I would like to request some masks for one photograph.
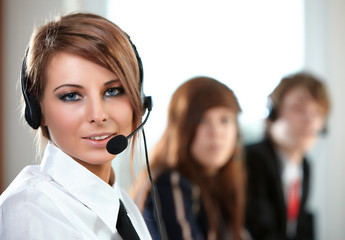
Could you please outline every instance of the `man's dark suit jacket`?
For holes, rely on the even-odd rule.
[[[281,163],[274,149],[273,143],[267,138],[261,142],[246,147],[246,162],[248,178],[247,200],[246,217],[246,226],[250,232],[254,240],[286,240],[286,225],[287,221],[286,206],[283,190],[281,176]],[[296,236],[293,240],[314,240],[313,227],[313,217],[311,213],[307,212],[306,208],[306,202],[308,198],[310,174],[309,164],[305,158],[303,160],[303,174],[302,195],[297,223],[297,231]]]

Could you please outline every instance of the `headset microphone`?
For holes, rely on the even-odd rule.
[[[130,134],[127,137],[123,135],[118,135],[109,140],[106,146],[107,151],[111,154],[115,155],[120,153],[127,148],[128,144],[128,139],[129,139],[136,133],[141,129],[142,129],[148,119],[149,116],[152,109],[152,100],[150,96],[146,97],[145,98],[144,103],[144,107],[148,109],[148,112],[146,117],[144,121]]]
[[[144,142],[146,160],[146,164],[150,182],[152,187],[153,199],[154,210],[156,215],[159,234],[160,239],[163,239],[163,236],[161,220],[161,215],[157,205],[157,195],[155,185],[152,179],[150,167],[149,165],[147,149],[145,133],[143,127],[148,119],[149,116],[152,109],[152,100],[151,96],[145,96],[144,99],[144,108],[148,110],[147,114],[143,122],[130,134],[126,137],[123,135],[118,135],[109,140],[106,146],[107,151],[111,154],[115,155],[120,153],[126,149],[128,145],[128,139],[129,139],[136,133],[141,129],[142,129],[142,131]]]

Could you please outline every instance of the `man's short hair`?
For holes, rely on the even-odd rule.
[[[275,121],[279,116],[279,114],[283,100],[287,93],[293,89],[298,88],[304,88],[319,104],[323,109],[326,117],[328,113],[330,106],[330,101],[327,92],[326,88],[322,81],[311,73],[303,72],[299,72],[283,77],[279,84],[276,87],[269,96],[269,101],[268,105],[269,109],[269,113],[267,118],[271,121]]]

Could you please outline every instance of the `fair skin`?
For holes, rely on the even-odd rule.
[[[121,83],[115,74],[107,69],[87,60],[75,55],[63,52],[58,52],[52,58],[47,67],[46,76],[47,82],[43,93],[43,97],[41,102],[42,114],[42,124],[48,127],[49,132],[52,143],[58,147],[76,161],[98,176],[106,182],[109,182],[111,167],[111,162],[114,156],[108,153],[106,149],[106,144],[113,136],[121,134],[127,135],[132,131],[133,111],[128,97],[124,92]]]
[[[301,87],[297,87],[292,89],[284,96],[280,110],[278,119],[271,124],[270,133],[276,145],[286,156],[297,164],[300,164],[306,152],[310,149],[317,139],[325,123],[325,114],[323,109],[320,105],[310,94],[307,90]]]
[[[195,158],[206,170],[208,175],[214,175],[222,167],[227,163],[233,154],[236,145],[237,137],[237,131],[236,116],[234,112],[227,108],[223,107],[217,107],[209,109],[205,112],[196,130],[196,134],[191,146],[191,153]]]

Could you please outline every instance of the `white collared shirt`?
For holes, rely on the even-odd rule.
[[[134,227],[142,240],[151,239],[150,235],[140,212],[128,194],[115,183],[112,187],[56,147],[52,143],[48,143],[40,166],[26,166],[0,197],[0,239],[12,240],[25,239],[54,239],[58,240],[81,239],[91,240],[96,239],[122,239],[117,232],[116,227],[120,199],[122,200]]]
[[[278,150],[278,154],[281,164],[281,177],[283,190],[285,198],[285,201],[287,201],[288,190],[290,187],[292,183],[299,179],[299,180],[303,179],[303,171],[302,164],[298,164],[290,159],[283,153],[279,151]],[[301,191],[300,194],[301,196]]]

